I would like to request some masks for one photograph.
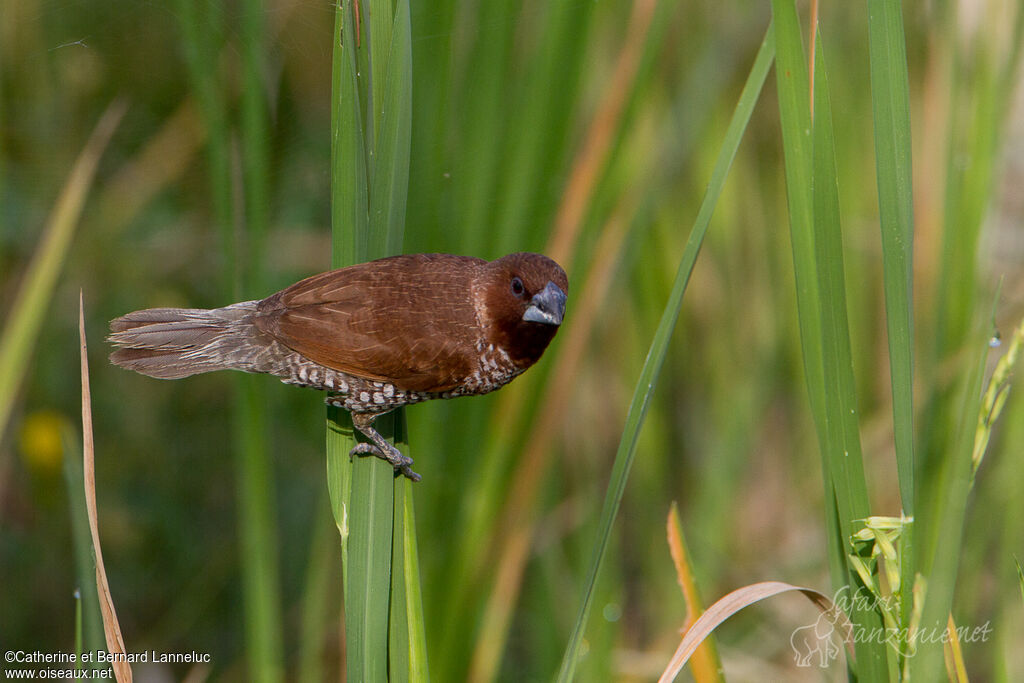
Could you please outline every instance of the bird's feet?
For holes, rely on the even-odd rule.
[[[404,455],[373,428],[372,424],[378,414],[352,413],[353,426],[369,439],[371,443],[358,443],[350,452],[350,456],[361,456],[370,455],[384,459],[394,467],[396,475],[401,474],[416,482],[421,481],[421,476],[411,470],[411,466],[413,462],[412,458]]]
[[[383,442],[387,449],[383,450],[380,446],[370,443],[358,443],[350,452],[350,456],[374,456],[384,459],[394,467],[396,474],[402,474],[414,482],[421,481],[421,476],[412,470],[413,459],[404,455],[396,448],[390,444]]]

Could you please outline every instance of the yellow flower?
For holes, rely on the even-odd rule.
[[[54,411],[42,410],[33,413],[26,417],[21,426],[19,444],[23,460],[28,468],[43,474],[55,474],[61,468],[63,453],[62,434],[66,421],[62,415]]]

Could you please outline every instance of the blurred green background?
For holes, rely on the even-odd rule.
[[[770,18],[767,2],[444,2],[412,3],[413,129],[405,249],[495,257],[517,250],[543,251],[563,262],[571,281],[568,321],[539,365],[497,395],[415,406],[407,412],[417,472],[416,504],[428,648],[434,680],[546,680],[558,665],[578,604],[597,519],[628,404],[731,112]],[[69,497],[61,459],[80,457],[77,293],[83,289],[90,348],[100,528],[107,572],[129,651],[210,652],[212,679],[247,680],[230,380],[226,373],[163,383],[110,367],[103,338],[110,318],[145,306],[224,306],[225,257],[209,180],[208,134],[186,63],[186,0],[176,3],[9,0],[0,5],[0,309],[5,322],[63,186],[96,121],[116,97],[128,108],[102,158],[53,296],[38,310],[43,318],[0,442],[0,648],[68,652],[74,644],[76,575]],[[676,646],[685,611],[663,533],[669,504],[677,500],[705,600],[756,580],[783,580],[828,591],[819,457],[802,374],[775,87],[768,77],[694,272],[629,483],[586,642],[583,680],[652,680]],[[914,145],[917,405],[945,401],[963,366],[971,321],[986,323],[999,279],[1003,278],[994,324],[1006,334],[1024,317],[1024,118],[1012,30],[1021,12],[1010,0],[912,3],[905,8]],[[265,141],[268,224],[258,284],[238,298],[259,298],[330,265],[331,4],[277,0],[259,6],[265,34],[259,92],[269,116]],[[867,473],[875,514],[898,515],[873,152],[865,4],[829,2],[820,12],[833,98],[852,339]],[[340,659],[340,564],[326,495],[322,397],[264,378],[282,636],[288,677],[336,678]],[[958,625],[993,624],[992,638],[965,646],[966,661],[983,681],[1024,677],[1024,616],[1014,557],[1024,559],[1024,399],[1013,394],[971,497],[955,614]],[[794,667],[788,634],[817,616],[799,597],[773,600],[735,618],[719,631],[721,656],[734,681],[809,676]],[[242,55],[239,3],[195,2],[229,113],[228,159],[236,186],[244,183],[239,145]],[[233,235],[243,259],[249,248],[239,208]]]

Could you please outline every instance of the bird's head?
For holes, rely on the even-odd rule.
[[[483,305],[479,309],[487,330],[487,341],[504,350],[518,367],[524,369],[537,361],[554,336],[563,320],[568,289],[568,279],[563,269],[554,261],[543,255],[532,253],[514,253],[488,263],[484,268],[482,286],[479,290]]]

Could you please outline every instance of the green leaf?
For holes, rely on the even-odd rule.
[[[369,27],[369,31],[363,30],[362,35],[365,45],[361,53],[365,58],[365,62],[369,67],[370,81],[364,93],[369,104],[367,112],[368,142],[368,149],[374,152],[367,157],[372,161],[369,165],[370,173],[374,174],[377,161],[376,151],[380,148],[380,135],[385,132],[383,118],[386,114],[384,103],[387,98],[388,82],[392,77],[392,68],[389,62],[393,40],[393,8],[394,0],[364,0],[360,3],[362,27]]]
[[[126,110],[126,102],[118,100],[110,105],[96,126],[76,162],[47,222],[46,228],[11,307],[0,338],[0,437],[3,436],[22,378],[30,366],[29,357],[35,345],[77,226],[101,156]]]
[[[346,1],[337,9],[334,60],[332,179],[334,264],[342,266],[402,252],[409,171],[412,111],[411,25],[408,1],[398,3],[392,16],[391,0],[373,0],[355,25],[356,4]],[[423,680],[426,675],[425,640],[415,545],[410,482],[397,478],[391,465],[377,457],[360,457],[351,462],[347,454],[355,443],[350,417],[342,411],[329,408],[327,465],[332,507],[342,540],[345,586],[346,658],[348,680],[387,681],[389,674],[399,680]],[[375,419],[374,428],[385,438],[405,443],[404,413],[401,409]],[[368,83],[359,74],[370,73]]]
[[[297,679],[300,683],[321,683],[326,677],[325,647],[330,629],[330,617],[338,612],[337,590],[332,589],[331,581],[337,572],[330,570],[340,555],[337,551],[338,534],[333,518],[322,513],[329,502],[327,498],[330,486],[327,490],[322,490],[313,509],[316,515],[313,524],[303,586],[300,629],[298,638]]]
[[[491,246],[499,255],[522,249],[527,228],[535,222],[538,199],[544,197],[547,189],[540,184],[541,170],[550,158],[560,158],[553,152],[571,137],[570,128],[573,98],[586,67],[586,43],[596,3],[552,2],[538,6],[538,11],[544,13],[536,39],[538,44],[527,69],[523,95],[523,109],[521,115],[512,120],[506,120],[506,130],[497,132],[504,142],[504,166],[500,175],[501,189],[498,214],[494,216],[496,228],[490,232]]]
[[[827,511],[828,558],[834,587],[838,588],[846,583],[846,551],[840,516],[833,503],[835,496],[827,438],[824,389],[825,385],[821,313],[814,240],[812,178],[813,149],[812,145],[808,78],[799,25],[792,3],[773,0],[772,8],[777,42],[776,75],[784,153],[792,254],[794,267],[801,349],[807,389],[822,458],[824,493]]]
[[[862,458],[845,288],[846,287],[831,106],[823,42],[819,33],[815,72],[813,139],[813,211],[815,230],[814,239],[822,336],[823,385],[821,392],[825,400],[826,434],[827,451],[823,455],[829,462],[827,469],[831,474],[841,537],[846,544],[855,531],[855,521],[871,515]],[[859,568],[855,565],[846,574],[852,600],[850,618],[866,632],[878,632],[882,627],[882,617],[874,607],[869,580],[864,581]],[[868,639],[855,640],[857,674],[867,680],[882,680],[888,675],[886,643]],[[861,579],[863,585],[859,585],[854,576]]]
[[[393,681],[410,681],[416,683],[424,683],[429,680],[427,661],[425,623],[423,613],[412,489],[413,484],[407,477],[400,477],[396,487],[395,500],[395,532],[393,540],[392,575],[390,671]],[[404,442],[404,437],[395,440]]]
[[[936,540],[932,552],[922,560],[920,570],[928,579],[920,622],[921,638],[914,656],[907,658],[911,680],[940,680],[944,666],[942,639],[952,607],[957,575],[961,559],[968,496],[973,479],[973,467],[972,458],[981,390],[988,356],[987,334],[984,341],[979,339],[975,345],[976,352],[973,370],[963,383],[961,390],[961,405],[957,424],[956,439],[950,443],[944,457],[946,464],[938,479],[934,507],[926,511],[934,522]]]
[[[347,573],[345,603],[346,655],[348,679],[371,682],[388,680],[388,631],[392,549],[392,517],[394,505],[393,468],[379,457],[357,458],[353,465],[346,567]],[[381,418],[374,424],[385,438],[393,436],[385,427],[388,420]]]
[[[367,162],[360,91],[357,80],[356,38],[351,0],[346,0],[338,5],[335,15],[334,46],[332,62],[332,168],[331,172],[332,220],[332,264],[335,268],[364,261],[367,259],[369,234]]]
[[[106,647],[96,579],[95,562],[86,504],[83,465],[82,459],[71,455],[82,452],[83,445],[77,434],[69,427],[62,432],[62,445],[64,449],[63,472],[68,499],[71,524],[71,539],[73,547],[77,590],[76,607],[76,631],[81,631],[77,637],[85,651],[93,651]],[[100,664],[96,663],[87,668],[101,668]]]
[[[903,515],[911,519],[915,513],[915,479],[913,379],[913,234],[914,230],[908,72],[900,3],[878,0],[868,0],[869,43],[879,210],[882,241],[887,330],[893,411],[895,451]],[[911,523],[903,535],[903,564],[901,568],[901,584],[909,589],[912,585],[915,570],[914,529]],[[902,600],[901,625],[905,629],[909,624],[911,600]]]
[[[879,613],[862,605],[872,605],[870,593],[859,579],[858,567],[850,565],[847,547],[855,528],[854,521],[870,514],[861,453],[845,292],[845,276],[831,112],[826,69],[820,48],[815,57],[814,118],[812,123],[808,102],[810,94],[801,35],[793,2],[786,0],[773,0],[772,6],[778,47],[777,76],[790,212],[790,219],[802,345],[807,383],[821,449],[832,577],[836,590],[849,586],[854,601],[853,621],[867,632],[882,625]],[[881,680],[887,676],[886,644],[863,639],[856,642],[856,672],[867,680]]]
[[[678,317],[684,293],[709,225],[711,217],[753,109],[758,98],[774,56],[774,35],[769,28],[741,94],[721,148],[705,195],[679,264],[674,283],[635,389],[615,459],[602,511],[598,535],[585,585],[583,599],[570,640],[564,653],[558,677],[559,681],[566,682],[574,679],[580,651],[594,595],[597,580],[636,451],[637,441],[668,349],[668,345]]]
[[[263,67],[263,6],[258,0],[243,2],[241,27],[243,70],[246,85],[242,99],[242,197],[246,220],[236,225],[236,193],[232,149],[238,136],[232,123],[226,78],[220,66],[220,54],[224,47],[226,22],[222,7],[181,0],[177,5],[190,81],[207,131],[206,151],[210,192],[213,203],[221,263],[221,295],[228,301],[251,298],[261,287],[264,238],[269,218],[267,106],[261,75]],[[274,487],[267,434],[267,383],[252,376],[233,376],[233,394],[231,427],[238,491],[237,497],[248,672],[254,680],[275,681],[284,677],[284,660]],[[247,238],[240,241],[237,226],[244,226]]]
[[[385,80],[380,92],[375,92],[375,108],[378,102],[376,98],[379,93],[380,121],[377,132],[370,200],[370,258],[400,253],[402,249],[408,186],[412,114],[412,77],[410,19],[408,2],[401,2],[395,13],[387,62],[388,68],[384,74]]]
[[[347,543],[349,536],[349,509],[351,490],[351,469],[349,461],[349,453],[356,443],[351,417],[347,411],[334,406],[328,406],[327,415],[326,454],[327,452],[326,472],[329,495],[333,515],[341,543],[344,576],[347,581]]]

